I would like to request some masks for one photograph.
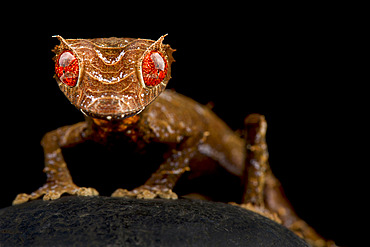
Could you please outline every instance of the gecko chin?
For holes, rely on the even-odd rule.
[[[103,114],[101,113],[92,112],[81,109],[80,110],[85,116],[98,119],[111,120],[122,120],[136,115],[142,112],[145,108],[140,110],[135,111],[120,113],[115,112]]]

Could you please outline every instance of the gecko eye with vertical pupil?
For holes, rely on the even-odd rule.
[[[166,76],[168,68],[168,65],[165,58],[160,52],[156,51],[152,51],[145,55],[145,56],[142,62],[142,74],[145,85],[148,86],[153,87],[151,86],[156,86],[162,82]]]
[[[60,81],[69,86],[73,87],[77,84],[79,72],[79,67],[78,60],[71,51],[64,51],[57,57],[55,65],[55,69],[56,75],[59,79]]]

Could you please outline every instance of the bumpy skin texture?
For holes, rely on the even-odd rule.
[[[131,191],[124,189],[117,189],[111,196],[118,197],[128,196],[147,199],[158,197],[176,200],[177,196],[172,190],[184,172],[191,172],[195,166],[202,166],[202,163],[194,164],[195,157],[203,157],[201,161],[210,160],[244,182],[244,193],[241,206],[258,212],[283,224],[297,233],[315,246],[330,246],[333,242],[327,242],[295,214],[291,206],[284,196],[280,184],[269,169],[267,147],[265,139],[267,125],[264,117],[255,113],[246,118],[244,138],[238,136],[208,108],[186,97],[172,91],[164,90],[171,76],[172,50],[169,45],[162,44],[164,36],[156,41],[142,39],[120,38],[92,39],[65,39],[56,35],[61,44],[55,47],[56,79],[60,88],[73,105],[86,115],[86,121],[69,126],[65,126],[46,134],[42,140],[45,156],[45,172],[47,176],[47,183],[32,194],[19,194],[14,201],[14,205],[41,197],[45,200],[57,199],[64,193],[83,196],[98,195],[96,189],[80,187],[74,184],[61,152],[62,148],[70,147],[89,140],[105,144],[109,136],[118,134],[130,139],[140,147],[155,142],[167,145],[168,149],[165,160],[151,176],[145,184]]]

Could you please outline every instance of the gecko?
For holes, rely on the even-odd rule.
[[[175,50],[163,42],[165,35],[156,40],[125,38],[66,39],[54,35],[61,43],[54,48],[55,77],[60,89],[71,103],[85,115],[85,121],[59,128],[44,135],[41,144],[44,150],[46,183],[37,190],[29,194],[18,194],[12,204],[19,204],[42,197],[46,200],[55,200],[66,194],[81,196],[99,196],[97,189],[77,186],[73,181],[63,156],[62,149],[72,147],[87,141],[106,143],[111,135],[119,135],[141,147],[145,147],[150,143],[161,143],[167,147],[167,151],[163,154],[164,160],[144,184],[132,190],[120,188],[113,192],[112,197],[134,197],[144,199],[161,198],[177,200],[178,196],[173,190],[180,178],[186,173],[198,174],[218,165],[233,176],[239,179],[242,192],[241,198],[237,199],[242,207],[253,210],[286,226],[318,246],[331,246],[302,220],[297,216],[282,191],[281,185],[269,168],[266,135],[267,124],[263,115],[251,114],[245,120],[245,128],[241,136],[232,131],[209,107],[202,105],[187,97],[166,88],[171,76],[171,64],[175,61],[172,55]],[[215,164],[205,167],[205,163]]]

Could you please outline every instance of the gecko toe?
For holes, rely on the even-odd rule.
[[[77,195],[80,196],[98,196],[99,194],[97,190],[93,188],[90,188],[82,187],[77,190]]]
[[[158,191],[157,193],[160,198],[167,199],[171,199],[175,200],[178,199],[178,195],[171,190],[167,190],[169,191]]]
[[[15,205],[21,204],[26,202],[29,201],[31,196],[25,193],[21,193],[23,194],[18,194],[14,200],[12,204]]]
[[[50,191],[46,193],[43,198],[44,201],[51,200],[55,200],[60,198],[62,194],[63,193],[52,191]]]
[[[131,197],[133,196],[131,192],[130,192],[126,189],[118,189],[114,192],[113,192],[111,196],[114,197]]]
[[[131,197],[139,199],[152,199],[158,196],[157,195],[157,194],[152,192],[152,191],[146,189],[140,188],[141,189],[136,189],[132,191],[129,191],[125,189],[117,189],[112,195],[112,197]]]
[[[143,189],[138,192],[140,193],[137,193],[136,197],[139,199],[153,199],[157,197],[157,194],[151,191],[146,189]]]

